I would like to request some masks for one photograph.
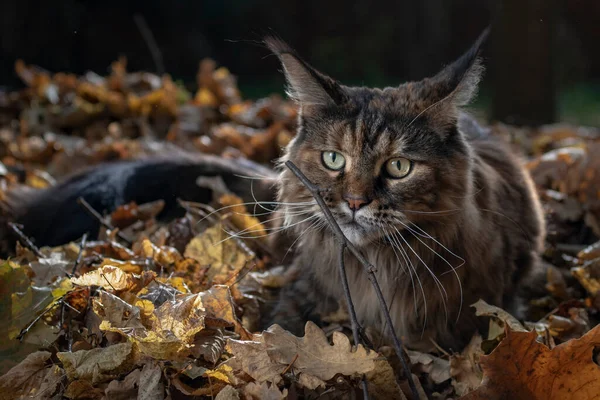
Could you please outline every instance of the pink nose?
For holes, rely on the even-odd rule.
[[[344,198],[347,202],[349,206],[352,211],[356,211],[360,209],[362,207],[370,203],[370,200],[363,197],[357,197],[349,195],[345,195]]]

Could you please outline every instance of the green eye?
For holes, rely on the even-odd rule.
[[[345,165],[345,159],[343,155],[337,152],[333,151],[323,151],[322,154],[322,160],[324,165],[329,169],[337,171],[343,169]]]
[[[385,171],[390,178],[397,179],[403,178],[408,175],[411,171],[412,167],[412,163],[409,159],[398,157],[400,158],[394,158],[387,161],[385,165]]]

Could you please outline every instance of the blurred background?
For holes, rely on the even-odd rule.
[[[164,71],[193,89],[199,60],[208,57],[229,68],[237,78],[243,97],[255,98],[274,92],[282,92],[282,80],[276,60],[256,42],[265,34],[276,33],[290,43],[317,68],[345,83],[386,86],[431,75],[466,49],[489,22],[493,22],[493,33],[485,51],[487,71],[480,96],[474,106],[479,116],[488,120],[527,125],[564,121],[600,127],[600,54],[597,44],[600,40],[600,2],[596,0],[430,0],[412,1],[266,0],[177,1],[141,0],[66,0],[50,2],[36,0],[0,1],[0,85],[12,89],[22,85],[14,70],[14,61],[19,58],[53,72],[64,71],[80,74],[90,70],[105,75],[110,64],[121,54],[127,57],[129,70]],[[150,31],[159,51],[151,51],[145,38]]]

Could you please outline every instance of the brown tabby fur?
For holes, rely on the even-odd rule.
[[[283,160],[291,160],[318,186],[326,189],[324,199],[346,235],[378,269],[377,277],[389,307],[396,331],[410,347],[425,348],[431,344],[430,338],[445,348],[457,350],[464,346],[481,323],[469,306],[481,298],[491,304],[508,307],[514,299],[516,288],[536,263],[543,243],[544,227],[539,202],[527,173],[503,143],[481,134],[477,124],[460,110],[474,95],[482,70],[477,55],[485,33],[469,51],[432,78],[383,89],[344,86],[313,69],[282,41],[270,37],[266,43],[282,62],[289,85],[289,93],[300,105],[298,136],[287,147]],[[311,196],[290,171],[283,167],[280,171],[279,196],[286,223],[298,238],[293,270],[301,278],[291,287],[302,293],[286,292],[276,322],[297,332],[299,326],[287,317],[295,313],[295,322],[301,323],[331,299],[343,299],[338,273],[339,247]],[[361,266],[353,256],[346,254],[345,259],[350,287],[358,316],[363,325],[383,329],[382,316],[376,296]],[[402,179],[392,179],[382,171],[385,161],[398,156],[414,161],[411,173]],[[321,157],[322,151],[337,151],[345,156],[346,164],[342,171],[331,171],[324,166]],[[363,198],[368,204],[353,214],[344,198]],[[298,303],[313,302],[308,311]]]

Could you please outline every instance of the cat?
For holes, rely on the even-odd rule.
[[[545,229],[540,203],[530,178],[521,163],[503,143],[486,134],[461,110],[474,96],[483,71],[479,55],[480,48],[487,35],[486,30],[468,51],[433,77],[382,89],[345,86],[313,68],[282,40],[270,36],[264,43],[280,59],[287,82],[288,95],[299,105],[298,129],[295,137],[286,148],[279,166],[278,199],[285,222],[296,239],[295,259],[290,274],[298,280],[284,291],[273,321],[298,334],[302,333],[303,323],[343,296],[338,270],[339,245],[310,193],[283,163],[291,160],[317,187],[324,188],[323,198],[344,234],[373,264],[396,330],[410,348],[428,350],[434,341],[444,349],[459,350],[466,345],[476,330],[485,328],[486,321],[476,317],[470,305],[480,299],[501,307],[514,306],[517,286],[538,266],[538,255],[542,249]],[[346,252],[345,261],[351,293],[358,317],[363,326],[378,327],[382,334],[386,332],[376,294],[356,258]]]

